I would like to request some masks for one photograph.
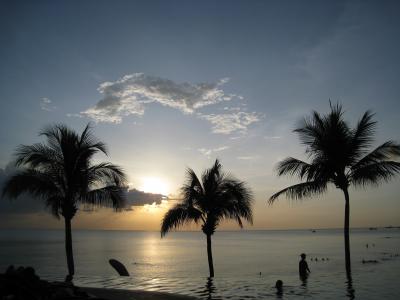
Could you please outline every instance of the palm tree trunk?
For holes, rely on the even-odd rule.
[[[343,190],[345,197],[345,210],[344,231],[344,235],[345,249],[345,253],[346,273],[348,278],[351,277],[351,267],[350,248],[349,227],[350,214],[349,195],[348,190],[347,188],[343,189]]]
[[[74,273],[74,263],[73,254],[72,241],[71,222],[71,218],[65,217],[65,245],[67,261],[68,271],[71,280],[72,280]]]
[[[211,235],[209,234],[207,234],[207,252],[208,256],[209,272],[209,277],[214,277],[214,273],[213,260],[212,256],[211,239]]]

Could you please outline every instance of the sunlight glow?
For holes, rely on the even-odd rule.
[[[148,213],[152,214],[156,214],[156,213],[160,214],[161,213],[165,213],[166,210],[169,206],[168,200],[163,200],[162,199],[161,204],[157,204],[154,202],[151,204],[146,204],[143,206],[143,210]]]
[[[169,191],[169,187],[167,183],[165,181],[158,177],[146,177],[142,178],[142,185],[138,189],[147,193],[152,193],[157,194],[168,195]]]

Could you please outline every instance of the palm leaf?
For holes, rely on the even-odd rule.
[[[376,162],[361,166],[351,172],[351,179],[352,183],[356,186],[361,186],[363,187],[367,185],[378,185],[382,181],[387,182],[391,179],[397,174],[400,173],[400,163],[393,161],[379,161],[381,162]]]
[[[161,230],[161,237],[165,236],[168,232],[181,226],[188,222],[192,221],[196,221],[201,218],[201,212],[193,207],[189,207],[183,204],[177,204],[166,213],[162,221]]]
[[[202,201],[200,199],[204,193],[203,187],[199,179],[195,173],[192,169],[188,168],[186,174],[187,172],[186,179],[186,183],[182,186],[181,191],[183,201],[189,206],[194,206],[192,205],[197,204]]]
[[[16,166],[28,166],[32,168],[39,168],[43,167],[45,168],[49,166],[59,165],[61,158],[58,153],[51,148],[41,143],[30,145],[22,145],[18,147],[15,154],[16,158],[15,163]]]
[[[99,183],[100,184],[104,184],[106,185],[110,184],[114,184],[119,186],[123,186],[126,184],[126,180],[125,175],[123,169],[116,165],[109,163],[105,162],[89,167],[87,174],[89,184],[95,185]]]
[[[293,176],[296,175],[301,179],[308,173],[311,167],[311,165],[310,164],[300,160],[290,157],[289,157],[278,163],[277,169],[276,167],[278,174],[278,176],[287,175]]]
[[[90,205],[96,207],[113,207],[116,211],[120,211],[124,207],[125,203],[125,194],[121,187],[113,185],[108,186],[92,190],[88,192],[81,196],[78,200],[80,203]]]
[[[300,200],[304,198],[313,196],[324,193],[327,188],[327,183],[323,181],[312,181],[308,182],[305,182],[293,185],[286,188],[276,193],[270,197],[268,202],[271,204],[279,198],[283,194],[285,194],[287,198],[295,200]]]
[[[398,158],[400,155],[400,145],[392,141],[387,141],[378,147],[361,159],[351,167],[352,171],[363,167],[368,165],[395,158]]]
[[[240,227],[243,227],[241,220],[243,218],[253,225],[253,216],[251,207],[253,202],[253,195],[251,191],[244,182],[239,181],[233,178],[226,178],[221,185],[220,190],[220,195],[217,199],[217,209],[219,209],[222,216],[228,219],[236,219]]]
[[[354,159],[358,159],[371,144],[373,140],[373,136],[377,122],[372,120],[374,114],[367,110],[357,124],[356,128],[353,131],[352,146]]]

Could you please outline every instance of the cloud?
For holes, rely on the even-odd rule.
[[[260,115],[255,112],[246,112],[241,111],[237,112],[223,114],[198,114],[200,118],[209,121],[213,125],[212,130],[214,133],[229,134],[236,132],[243,133],[247,131],[248,126],[260,120]]]
[[[149,204],[150,205],[154,203],[157,204],[161,204],[163,200],[167,200],[169,198],[165,196],[166,195],[148,193],[134,189],[127,191],[126,196],[126,208],[130,208],[132,206],[141,206]]]
[[[202,107],[225,101],[229,101],[238,96],[231,94],[226,94],[221,87],[230,80],[228,78],[224,78],[215,83],[204,83],[194,84],[185,82],[183,83],[177,83],[171,80],[154,76],[149,76],[142,73],[137,73],[126,75],[114,82],[104,82],[99,86],[98,90],[104,97],[94,106],[80,113],[83,115],[91,118],[99,122],[109,122],[118,123],[122,122],[123,117],[131,115],[144,115],[146,104],[155,102],[165,106],[181,110],[184,113],[190,114]]]
[[[41,99],[40,103],[40,107],[42,110],[49,111],[53,111],[56,107],[52,105],[52,101],[48,98],[44,97],[42,98]]]
[[[210,156],[214,153],[223,151],[227,149],[229,149],[229,147],[227,146],[223,146],[216,148],[213,149],[201,148],[197,150],[204,155],[209,157]]]
[[[229,94],[224,91],[222,87],[229,81],[229,78],[224,78],[214,83],[178,83],[171,80],[154,76],[149,76],[142,73],[133,73],[135,74],[126,75],[113,82],[105,82],[99,85],[98,91],[103,95],[101,100],[94,106],[87,109],[79,114],[66,114],[70,117],[79,116],[88,117],[98,122],[121,123],[124,117],[131,115],[142,116],[145,114],[146,106],[150,103],[157,103],[171,108],[180,110],[185,114],[193,114],[196,112],[195,116],[201,119],[206,120],[213,125],[212,131],[216,133],[229,134],[235,132],[245,133],[249,125],[255,122],[259,121],[259,115],[254,112],[250,113],[242,111],[246,109],[246,103],[238,103],[233,107],[225,106],[222,110],[226,113],[220,114],[202,114],[196,111],[204,107],[209,106],[235,99],[241,101],[245,99],[242,96],[234,94]]]
[[[240,107],[224,107],[223,110],[228,111],[241,111],[242,108]]]
[[[240,160],[252,160],[257,159],[260,157],[258,156],[238,156],[237,159]]]

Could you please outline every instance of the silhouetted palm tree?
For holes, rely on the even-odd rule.
[[[110,206],[117,210],[123,207],[125,176],[121,168],[109,163],[91,164],[93,155],[100,151],[107,155],[106,145],[99,141],[93,136],[89,124],[80,135],[63,125],[56,125],[44,129],[40,134],[46,138],[46,143],[39,143],[31,145],[21,145],[16,151],[16,166],[21,167],[21,171],[10,178],[4,185],[3,195],[15,198],[24,193],[28,193],[35,197],[42,199],[55,217],[64,217],[65,223],[65,244],[69,278],[72,279],[74,272],[74,265],[72,244],[71,221],[79,208],[79,204],[95,206]]]
[[[202,224],[202,230],[207,238],[207,249],[210,277],[214,277],[214,273],[211,242],[211,237],[222,220],[227,219],[232,219],[236,221],[240,227],[243,227],[242,218],[252,224],[252,204],[253,198],[251,190],[247,188],[245,183],[223,173],[221,169],[221,165],[217,159],[214,164],[210,169],[206,169],[202,175],[200,180],[192,169],[188,169],[187,174],[187,181],[181,189],[183,198],[181,202],[169,210],[165,215],[162,222],[161,231],[161,237],[165,236],[170,230],[181,226],[192,221]]]
[[[345,204],[344,236],[345,242],[345,255],[347,276],[351,275],[349,229],[350,208],[349,201],[349,186],[362,187],[369,185],[377,185],[383,181],[389,181],[395,174],[400,172],[400,163],[394,160],[400,156],[400,145],[392,141],[387,141],[371,152],[369,149],[372,143],[376,124],[372,119],[374,115],[369,111],[365,112],[354,129],[350,128],[348,124],[343,118],[342,106],[338,104],[331,107],[331,112],[323,116],[314,110],[311,118],[304,119],[300,127],[294,130],[300,137],[301,142],[306,146],[306,153],[310,159],[309,163],[290,157],[280,162],[277,167],[278,176],[287,175],[298,176],[303,182],[286,188],[271,196],[268,203],[273,203],[279,196],[283,194],[292,199],[301,199],[326,192],[328,183],[332,183],[344,192]]]

